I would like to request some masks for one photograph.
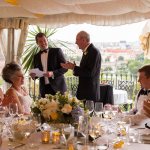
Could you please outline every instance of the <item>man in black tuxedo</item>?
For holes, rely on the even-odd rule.
[[[83,55],[80,64],[80,66],[76,66],[76,64],[70,62],[64,63],[61,64],[62,67],[66,69],[72,69],[74,75],[79,77],[79,82],[77,92],[77,98],[81,100],[88,100],[99,101],[100,99],[99,79],[100,75],[101,63],[101,55],[98,49],[91,43],[90,42],[90,37],[88,33],[84,31],[81,31],[77,34],[76,39],[76,43],[81,50],[83,51]]]
[[[39,68],[39,70],[44,71],[44,77],[41,77],[40,80],[40,91],[41,97],[45,97],[45,94],[50,94],[54,95],[59,91],[63,94],[67,89],[64,77],[64,75],[63,74],[68,70],[61,67],[60,63],[64,63],[66,62],[63,54],[61,49],[59,48],[49,48],[48,45],[48,40],[45,34],[43,33],[38,33],[35,38],[37,43],[41,50],[34,56],[34,59],[33,64],[34,68]],[[33,73],[30,74],[33,79],[35,78],[35,74]]]

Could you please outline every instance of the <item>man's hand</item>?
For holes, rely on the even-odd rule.
[[[54,72],[50,71],[48,72],[47,72],[43,74],[44,76],[45,77],[49,77],[47,78],[52,77],[53,77],[53,73]]]
[[[74,63],[68,62],[66,63],[61,63],[61,66],[66,69],[72,69],[73,70],[76,65],[74,61]]]
[[[36,74],[35,73],[31,73],[29,74],[34,81],[36,77]]]

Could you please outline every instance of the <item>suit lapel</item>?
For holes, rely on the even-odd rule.
[[[52,60],[50,60],[52,56],[53,49],[49,48],[48,56],[47,61],[47,69],[51,67],[50,64],[51,64],[50,61]]]
[[[90,44],[89,47],[88,47],[86,52],[88,53],[82,55],[82,60],[81,58],[80,66],[84,66],[86,63],[86,61],[88,57],[90,48],[91,48],[92,44]]]

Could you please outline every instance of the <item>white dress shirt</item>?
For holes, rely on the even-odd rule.
[[[47,71],[47,67],[48,55],[49,50],[48,49],[46,54],[44,51],[41,55],[41,59],[43,70],[46,74]],[[45,84],[49,84],[49,82],[48,77],[44,77],[45,81]]]

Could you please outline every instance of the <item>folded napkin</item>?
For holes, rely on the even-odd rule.
[[[149,129],[145,129],[138,132],[140,132],[140,140],[145,141],[149,141],[150,143],[150,130]]]

